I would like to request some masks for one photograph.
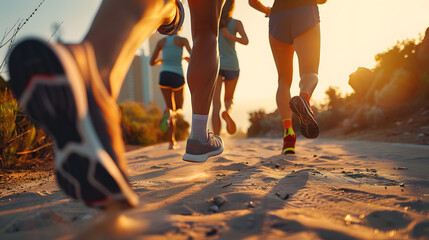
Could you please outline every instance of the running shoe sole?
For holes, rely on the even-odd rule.
[[[185,153],[183,157],[183,160],[189,162],[203,162],[207,161],[208,158],[211,157],[219,155],[224,151],[223,147],[222,147],[216,151],[214,151],[199,155],[196,155]]]
[[[230,135],[235,134],[237,129],[236,130],[236,125],[235,123],[228,113],[229,112],[224,111],[223,113],[222,111],[222,117],[226,122],[226,127],[227,131]]]
[[[298,117],[300,121],[301,131],[304,137],[311,139],[316,138],[319,134],[319,127],[311,111],[310,107],[304,99],[298,96],[294,96],[296,97],[291,98],[289,104],[291,109]]]
[[[88,109],[98,107],[88,104],[93,97],[86,88],[77,66],[69,51],[65,47],[58,45],[51,45],[35,38],[20,42],[13,50],[9,59],[9,70],[11,78],[10,85],[22,108],[26,110],[29,115],[51,133],[54,139],[55,161],[55,171],[58,183],[63,191],[73,198],[81,201],[90,206],[97,207],[106,207],[112,203],[118,203],[124,207],[135,207],[138,203],[138,197],[131,188],[124,174],[109,154],[109,150],[102,136],[98,136],[94,124],[100,119],[92,119]]]
[[[214,151],[210,151],[205,153],[199,154],[191,154],[187,152],[183,155],[182,159],[185,161],[190,162],[204,162],[210,157],[216,156],[221,154],[224,150],[223,144],[223,140],[218,136],[211,136],[218,139],[221,141],[221,145],[220,148]],[[206,146],[199,144],[195,144],[195,146],[192,146],[200,150],[205,151]],[[188,140],[187,144],[187,148],[191,146],[189,145],[192,144],[188,142],[191,140]]]
[[[287,148],[283,150],[282,153],[283,155],[294,154],[295,154],[295,149],[293,148]]]

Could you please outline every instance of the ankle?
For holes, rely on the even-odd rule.
[[[292,135],[293,137],[295,135],[294,131],[292,127],[288,128],[287,127],[284,131],[284,136]]]
[[[291,118],[285,118],[287,119],[283,119],[282,122],[283,127],[285,130],[289,128],[292,128],[292,122]]]
[[[192,121],[190,138],[197,139],[203,142],[206,142],[208,139],[208,133],[207,129],[208,115],[193,114],[192,117]]]

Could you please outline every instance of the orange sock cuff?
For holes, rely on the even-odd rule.
[[[305,100],[306,100],[308,104],[310,100],[310,95],[308,93],[301,91],[300,93],[300,97],[301,97]]]
[[[291,128],[292,128],[292,120],[290,119],[283,119],[282,121],[283,127],[284,129]]]

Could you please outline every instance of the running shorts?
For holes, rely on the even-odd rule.
[[[182,75],[175,73],[166,71],[162,71],[160,74],[159,80],[159,84],[158,84],[160,88],[165,89],[177,90],[182,89],[185,83],[184,77]]]
[[[226,70],[220,69],[219,71],[219,75],[223,76],[224,78],[224,80],[233,80],[239,77],[239,75],[240,71],[238,70],[239,71],[231,70]]]
[[[269,25],[269,34],[278,40],[287,44],[293,44],[295,38],[316,25],[320,22],[319,11],[317,6],[303,6],[278,12],[270,16]]]

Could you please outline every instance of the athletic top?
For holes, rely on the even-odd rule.
[[[316,0],[275,0],[275,1],[271,10],[271,14],[277,13],[278,12],[295,8],[305,6],[312,6],[317,5],[317,4]]]
[[[221,31],[220,32],[219,37],[218,41],[219,41],[220,66],[220,69],[225,70],[235,71],[239,71],[239,64],[235,48],[235,41],[233,41],[227,38],[223,35]],[[227,29],[231,35],[235,36],[237,32],[235,26],[235,19],[231,19],[226,26]]]
[[[179,47],[174,43],[174,38],[178,35],[168,35],[170,36],[166,36],[166,41],[162,51],[163,62],[161,72],[166,71],[176,73],[182,76],[183,76],[182,61],[183,52],[183,48]]]

